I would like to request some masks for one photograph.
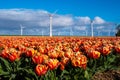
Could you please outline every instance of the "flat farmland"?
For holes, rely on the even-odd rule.
[[[93,78],[95,79],[97,78],[95,77],[103,79],[96,74],[98,73],[102,73],[106,71],[112,70],[116,70],[119,71],[120,69],[120,62],[119,64],[120,58],[120,37],[88,37],[80,36],[82,37],[76,36],[55,36],[51,37],[47,36],[0,36],[0,79],[13,79],[17,80],[22,79],[33,79],[37,80],[41,79],[41,80],[45,79],[66,80],[70,79],[75,80],[89,80]],[[118,78],[120,78],[120,75],[117,75]],[[109,78],[110,77],[106,78],[109,79]]]

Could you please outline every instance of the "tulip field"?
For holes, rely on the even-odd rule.
[[[104,72],[110,70],[120,70],[120,37],[64,37],[58,37],[60,36],[55,37],[51,37],[31,36],[0,36],[0,80],[91,80],[95,73],[100,72]],[[118,78],[120,79],[120,77],[116,77]],[[98,79],[97,79],[95,80],[100,80]]]

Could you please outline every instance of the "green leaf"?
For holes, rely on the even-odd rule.
[[[35,70],[29,69],[24,69],[24,70],[26,73],[27,74],[32,77],[33,77],[37,80],[38,78],[34,71]]]
[[[34,80],[28,77],[25,77],[25,80]]]
[[[0,76],[9,75],[11,74],[8,72],[0,71]]]
[[[64,70],[63,69],[62,74],[68,74],[70,73],[66,70]]]
[[[29,58],[25,58],[25,62],[29,62]]]
[[[87,70],[85,70],[84,77],[88,80],[89,80],[89,75]]]
[[[0,61],[2,65],[1,64],[2,69],[6,69],[7,71],[11,71],[11,66],[9,62],[5,59],[1,57],[0,56]]]
[[[11,74],[9,78],[9,80],[15,80],[16,74]]]

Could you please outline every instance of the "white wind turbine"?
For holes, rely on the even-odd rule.
[[[111,30],[108,30],[108,36],[110,36],[111,32]]]
[[[50,37],[52,37],[52,19],[54,15],[58,10],[56,10],[53,14],[49,14],[50,22]]]
[[[42,28],[41,32],[41,36],[44,36],[44,30]]]
[[[94,36],[93,25],[94,21],[92,19],[91,22],[91,36],[93,37]]]
[[[60,36],[60,32],[58,32],[58,36]]]
[[[100,36],[100,31],[98,31],[98,36]]]
[[[71,26],[70,31],[70,36],[73,36],[73,31]]]
[[[23,28],[24,28],[20,23],[21,33],[21,37],[23,34]]]
[[[86,37],[88,33],[86,29],[85,32]]]
[[[108,36],[110,36],[110,32],[112,31],[108,30],[101,30],[104,32],[108,33]]]

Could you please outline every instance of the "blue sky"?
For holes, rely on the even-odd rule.
[[[1,0],[0,3],[0,8],[3,9],[19,8],[34,9],[41,9],[46,10],[50,12],[54,12],[57,8],[59,10],[58,13],[59,14],[70,14],[76,16],[88,16],[92,18],[96,17],[94,16],[99,16],[106,20],[111,21],[117,21],[120,17],[120,13],[119,6],[120,0]]]
[[[26,20],[34,22],[35,21],[31,20],[33,18],[40,21],[41,28],[45,26],[49,26],[49,24],[47,18],[41,17],[41,19],[35,18],[38,16],[42,16],[42,14],[44,15],[48,13],[49,14],[53,13],[56,10],[58,10],[56,14],[55,19],[53,23],[53,26],[60,26],[55,29],[56,30],[64,30],[60,28],[58,28],[62,26],[69,26],[68,28],[64,27],[64,29],[66,33],[60,33],[63,34],[67,34],[70,32],[70,26],[75,26],[73,27],[72,28],[75,35],[76,29],[80,30],[87,30],[89,33],[90,28],[88,26],[90,20],[95,20],[96,24],[101,24],[99,28],[95,27],[94,29],[101,29],[106,26],[103,23],[119,23],[120,19],[120,12],[119,8],[120,0],[1,0],[0,3],[0,18],[1,22],[0,27],[2,31],[3,33],[1,34],[9,34],[9,32],[9,30],[14,28],[16,27],[8,27],[8,26],[3,24],[4,20],[10,22],[7,24],[11,24],[11,26],[16,26],[20,24],[20,23],[27,27],[28,25]],[[35,34],[34,31],[30,30],[28,31],[26,27],[26,33],[24,34]],[[112,27],[116,27],[112,24],[107,26],[111,26],[110,30],[114,28]],[[61,21],[65,21],[64,22],[60,23],[55,20]],[[11,19],[16,16],[21,16],[17,18]],[[24,17],[23,14],[25,14],[25,18],[26,19],[20,18],[23,17]],[[83,24],[85,24],[85,26],[79,26],[77,25],[80,25]],[[32,15],[34,16],[32,18],[28,18]],[[35,28],[35,26],[31,26],[30,28]],[[23,21],[26,21],[26,23],[24,22],[23,24],[22,20],[23,19]],[[3,29],[3,26],[6,26],[5,29]],[[7,29],[8,31],[3,31],[3,30]],[[94,34],[98,34],[96,31]],[[65,25],[65,23],[68,24],[70,25]],[[46,21],[46,25],[41,25],[44,24],[45,24]],[[13,25],[13,23],[15,24],[16,22],[16,25]],[[4,16],[8,16],[9,17],[4,17]],[[42,23],[41,21],[45,20]],[[15,33],[10,33],[10,34],[14,34]],[[79,27],[76,28],[76,26],[77,26]],[[17,26],[16,31],[18,28]],[[80,24],[77,23],[82,23]],[[85,33],[84,31],[83,34]],[[30,24],[32,24],[31,22]],[[36,24],[35,22],[34,24]],[[36,26],[38,26],[37,24]],[[107,29],[106,27],[105,29]],[[39,34],[41,34],[40,32]],[[101,34],[103,34],[102,32]],[[38,14],[39,13],[41,14]],[[17,34],[17,31],[16,32]],[[66,32],[67,31],[69,32]],[[111,33],[112,35],[112,32]]]

